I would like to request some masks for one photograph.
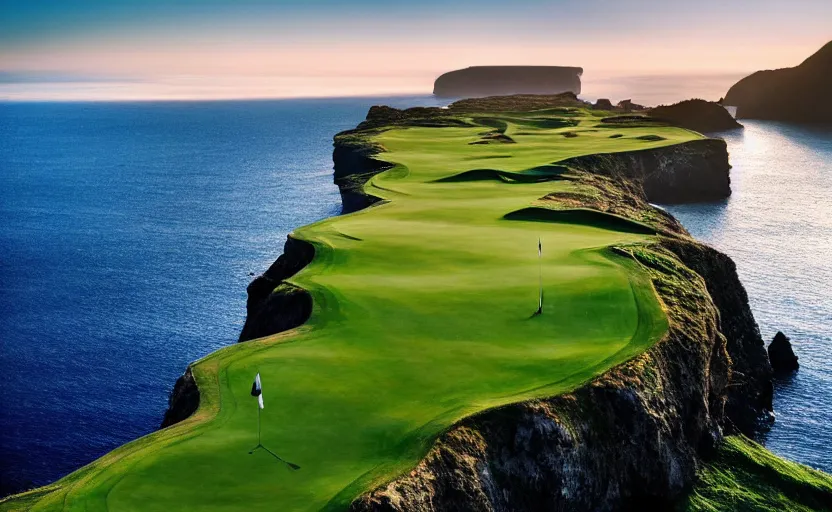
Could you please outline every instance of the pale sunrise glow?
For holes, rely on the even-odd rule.
[[[494,2],[463,2],[450,8],[432,0],[419,5],[359,1],[346,8],[342,3],[322,1],[313,2],[237,3],[211,2],[213,10],[187,5],[176,7],[155,2],[114,6],[94,1],[63,5],[60,20],[41,10],[5,5],[0,30],[0,100],[89,100],[258,98],[430,93],[434,77],[446,71],[473,65],[508,64],[582,65],[585,83],[597,87],[583,90],[589,95],[611,94],[601,87],[609,78],[683,74],[735,77],[754,70],[796,65],[826,41],[830,34],[823,21],[832,18],[832,7],[822,1],[791,2],[787,7],[769,2],[738,2],[730,8],[713,1],[691,3],[646,1],[612,6],[598,0],[579,3],[550,1],[525,2],[505,13],[506,5]]]

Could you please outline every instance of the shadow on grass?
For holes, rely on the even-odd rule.
[[[436,180],[433,182],[444,183],[483,181],[502,181],[508,183],[535,183],[565,179],[563,175],[568,171],[568,167],[557,165],[547,165],[529,169],[521,172],[513,172],[491,169],[479,169],[471,170]]]
[[[638,234],[653,235],[657,234],[656,230],[646,225],[614,215],[601,212],[596,210],[584,209],[556,210],[539,207],[529,207],[506,214],[503,218],[507,220],[533,222],[542,222],[583,225],[615,231]]]

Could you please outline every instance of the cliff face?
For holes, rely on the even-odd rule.
[[[606,154],[597,154],[569,159],[558,163],[574,168],[605,175],[621,180],[631,181],[641,185],[648,200],[655,203],[680,203],[713,201],[728,198],[731,193],[727,147],[725,141],[713,139],[704,139],[647,151],[643,150]]]
[[[831,41],[797,67],[773,70],[759,71],[741,80],[731,87],[725,97],[723,104],[737,107],[737,118],[744,118],[778,120],[800,122],[832,122],[832,56],[832,42]]]
[[[248,286],[247,317],[238,341],[242,342],[282,332],[301,325],[311,316],[313,304],[311,295],[305,290],[285,281],[311,262],[314,256],[314,247],[308,243],[294,238],[290,235],[285,243],[283,253],[264,273],[253,280]],[[200,398],[200,394],[190,367],[177,380],[169,398],[169,403],[160,428],[164,428],[177,423],[187,418],[198,409]]]
[[[239,339],[241,342],[277,333],[294,328],[304,323],[312,312],[312,299],[308,292],[285,281],[311,262],[314,257],[314,247],[308,243],[294,238],[290,235],[285,243],[283,253],[265,273],[255,279],[248,287],[247,318]]]
[[[190,367],[188,367],[183,375],[178,378],[169,397],[169,406],[165,414],[162,422],[159,428],[164,428],[182,421],[187,418],[196,411],[199,405],[200,394]]]
[[[580,67],[540,66],[475,66],[446,73],[437,78],[434,85],[434,94],[441,97],[479,97],[518,94],[557,94],[565,92],[580,94],[581,88],[580,77],[583,71]]]

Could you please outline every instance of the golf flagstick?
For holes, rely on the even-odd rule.
[[[258,417],[258,425],[257,429],[258,437],[258,444],[248,452],[252,455],[257,449],[262,449],[279,461],[287,465],[290,469],[295,470],[300,469],[300,466],[283,459],[262,444],[261,439],[261,415],[264,405],[260,375],[258,372],[252,385],[251,394],[252,396],[257,397]]]
[[[538,250],[539,268],[539,306],[536,314],[542,314],[543,300],[542,274],[542,242],[539,236]]]

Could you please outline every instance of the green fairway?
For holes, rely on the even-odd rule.
[[[372,178],[364,189],[389,201],[362,211],[300,228],[293,235],[316,246],[315,260],[290,281],[312,292],[314,313],[304,326],[283,334],[224,348],[193,365],[202,398],[199,411],[187,421],[124,446],[49,487],[1,505],[7,509],[32,505],[32,510],[296,510],[345,509],[356,496],[413,468],[439,434],[466,415],[512,402],[564,393],[646,349],[664,335],[668,323],[647,276],[632,260],[614,255],[607,247],[653,237],[647,227],[592,211],[549,212],[536,200],[553,191],[568,191],[579,185],[561,177],[565,169],[550,164],[575,156],[661,147],[702,137],[696,133],[672,127],[597,128],[598,119],[581,110],[565,120],[550,112],[491,116],[478,127],[397,127],[372,136],[387,151],[377,156],[396,166]],[[249,393],[254,375],[260,371],[263,385],[263,443],[281,457],[302,467],[295,472],[263,451],[247,453],[257,442],[257,406]],[[542,275],[546,304],[542,315],[534,316],[538,300],[538,238],[543,244]],[[496,128],[514,143],[485,136]]]

